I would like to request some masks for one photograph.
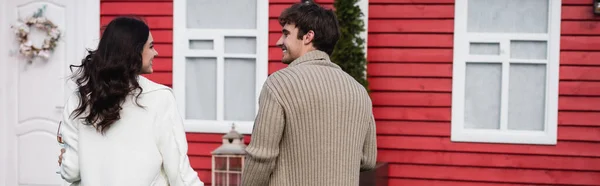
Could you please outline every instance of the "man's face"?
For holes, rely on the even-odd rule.
[[[279,39],[276,44],[278,46],[282,49],[283,54],[282,61],[284,64],[288,64],[301,56],[305,53],[305,49],[304,43],[302,39],[298,39],[298,28],[293,24],[284,24],[282,31],[282,35]]]

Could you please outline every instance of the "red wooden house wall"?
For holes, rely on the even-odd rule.
[[[454,0],[370,0],[369,13],[368,57],[369,61],[368,70],[378,130],[379,160],[390,162],[390,185],[552,185],[600,185],[600,81],[600,62],[596,57],[600,55],[600,24],[592,13],[591,0],[563,0],[562,20],[558,142],[557,146],[471,143],[454,143],[450,141],[453,36]]]
[[[475,186],[532,185],[600,185],[600,21],[600,16],[592,16],[591,0],[563,0],[562,16],[561,59],[559,93],[559,111],[558,144],[553,146],[471,143],[452,143],[450,139],[454,0],[370,0],[369,11],[368,56],[368,72],[377,125],[379,152],[379,160],[391,163],[389,173],[389,185],[471,185]],[[172,85],[172,0],[101,0],[101,23],[105,26],[114,16],[131,14],[145,17],[150,25],[160,57],[154,60],[155,73],[148,76],[153,80],[166,85]],[[188,133],[190,161],[204,183],[210,184],[210,152],[221,144],[221,134],[210,134]],[[281,28],[275,19],[282,10],[298,0],[271,0],[269,8],[269,74],[284,67],[280,62],[282,51],[274,46]],[[316,0],[330,8],[333,0]]]

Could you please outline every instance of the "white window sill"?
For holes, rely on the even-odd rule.
[[[233,124],[235,124],[235,130],[241,134],[251,134],[252,132],[254,122],[246,121],[221,121],[199,120],[184,120],[184,127],[186,132],[199,133],[215,133],[224,134],[228,133],[231,129]]]
[[[464,129],[462,130],[453,130],[451,133],[451,141],[456,142],[470,142],[493,143],[501,143],[520,144],[543,145],[556,145],[557,141],[556,136],[556,130],[542,131],[504,131],[484,129]]]

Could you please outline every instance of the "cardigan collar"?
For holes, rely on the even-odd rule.
[[[290,67],[294,66],[299,65],[306,62],[317,61],[328,62],[332,64],[335,64],[330,61],[330,58],[328,54],[322,51],[318,50],[315,50],[308,52],[303,55],[290,63],[288,66]]]

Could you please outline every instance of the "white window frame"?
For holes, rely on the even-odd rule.
[[[458,142],[476,142],[499,143],[555,145],[557,141],[557,130],[559,67],[561,10],[561,0],[549,0],[548,33],[536,34],[506,33],[492,34],[494,33],[467,33],[467,20],[468,0],[456,0],[455,8],[454,52],[452,102],[451,141]],[[544,131],[521,131],[507,130],[508,122],[508,100],[509,72],[510,48],[509,41],[515,39],[520,39],[530,41],[547,41],[547,60],[511,60],[510,62],[526,63],[533,64],[546,64],[546,83],[545,120]],[[468,129],[464,128],[465,100],[466,61],[489,62],[498,62],[499,58],[502,62],[501,104],[500,119],[500,130],[494,129]],[[489,42],[500,43],[500,56],[473,55],[469,54],[469,42]]]
[[[231,129],[231,125],[235,124],[236,130],[243,134],[251,134],[253,126],[253,121],[228,121],[224,120],[224,62],[224,58],[230,57],[237,58],[256,58],[255,115],[258,111],[258,99],[262,86],[268,75],[268,12],[269,0],[257,0],[257,24],[256,29],[188,29],[186,23],[187,16],[186,4],[187,0],[173,0],[173,6],[173,89],[178,105],[179,112],[184,120],[184,125],[186,132],[217,133],[226,133]],[[217,69],[216,116],[217,120],[198,120],[186,119],[186,93],[185,88],[186,82],[185,69],[186,57],[216,57],[217,61]],[[224,36],[229,36],[240,37],[249,36],[256,37],[256,54],[224,54]],[[189,40],[203,40],[206,39],[213,40],[213,50],[192,50],[188,47]]]

